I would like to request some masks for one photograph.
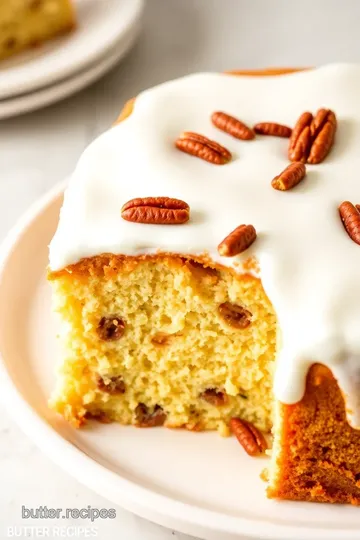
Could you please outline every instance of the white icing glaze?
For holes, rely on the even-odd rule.
[[[360,247],[349,239],[339,219],[338,205],[345,200],[360,204],[360,65],[331,65],[309,71],[277,77],[234,77],[218,74],[197,74],[161,85],[138,96],[133,114],[129,118],[100,137],[83,153],[67,191],[58,229],[50,247],[50,269],[57,270],[82,258],[107,252],[132,255],[159,250],[195,254],[206,252],[223,264],[234,266],[253,253],[259,260],[263,285],[276,310],[282,334],[275,381],[275,394],[282,402],[293,403],[302,398],[306,373],[311,363],[320,362],[330,366],[346,397],[350,419],[353,425],[360,427]],[[337,114],[339,125],[334,148],[322,164],[309,167],[306,179],[289,193],[273,190],[269,182],[287,166],[287,139],[257,136],[253,141],[239,141],[213,127],[209,118],[214,110],[222,110],[239,118],[250,126],[260,121],[275,121],[293,126],[299,115],[306,110],[314,112],[321,107],[332,108]],[[128,223],[120,217],[121,206],[132,197],[169,196],[185,200],[191,207],[191,222],[180,226],[160,226]],[[174,140],[185,130],[195,131],[221,143],[233,153],[233,160],[225,166],[216,166],[182,153],[174,147]],[[215,248],[229,232],[242,223],[255,225],[259,238],[245,254],[232,258],[220,258]]]

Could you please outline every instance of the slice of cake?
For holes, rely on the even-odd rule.
[[[162,426],[233,433],[250,456],[265,452],[268,444],[264,436],[272,428],[274,441],[269,469],[268,496],[287,499],[360,504],[360,415],[359,384],[360,362],[360,186],[356,174],[360,133],[360,65],[333,65],[297,73],[261,72],[263,76],[200,74],[173,81],[145,92],[127,104],[116,126],[96,140],[83,154],[67,189],[57,231],[50,247],[50,279],[53,290],[54,309],[59,313],[63,357],[51,406],[77,428],[89,419],[148,427]]]
[[[75,27],[75,16],[71,0],[4,0],[0,2],[0,60],[29,48],[39,45],[47,40],[70,31]]]

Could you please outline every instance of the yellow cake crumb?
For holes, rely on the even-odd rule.
[[[2,0],[0,3],[0,60],[29,48],[36,46],[49,39],[72,30],[75,26],[75,14],[70,0]]]
[[[65,358],[61,368],[57,387],[51,401],[53,407],[76,425],[81,423],[86,415],[106,414],[109,419],[125,424],[143,425],[147,422],[196,430],[217,430],[224,436],[229,435],[229,419],[237,416],[246,419],[267,433],[272,426],[272,384],[276,337],[275,316],[259,279],[219,266],[209,267],[181,256],[159,256],[149,257],[97,257],[86,265],[82,263],[52,276],[54,306],[61,319],[61,337]],[[251,319],[244,324],[232,324],[227,311],[223,313],[219,307],[224,306],[237,306]]]

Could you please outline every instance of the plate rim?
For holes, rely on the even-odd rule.
[[[263,521],[240,516],[233,516],[199,507],[156,492],[109,470],[64,439],[41,415],[36,412],[22,395],[8,371],[0,349],[0,398],[9,415],[36,446],[65,472],[90,489],[131,512],[164,526],[172,527],[182,532],[208,538],[207,533],[228,535],[239,538],[271,540],[303,540],[310,538],[318,540],[338,540],[341,534],[342,540],[358,540],[359,532],[355,529],[326,529],[322,527],[313,527],[274,523],[267,519]],[[53,187],[30,206],[6,235],[0,246],[0,291],[9,259],[28,228],[50,206],[63,194],[68,182],[68,178]],[[108,492],[117,494],[118,499],[114,501]]]
[[[25,69],[23,78],[16,73],[16,68],[10,68],[15,70],[11,77],[10,83],[7,81],[0,89],[0,101],[18,97],[25,94],[39,90],[46,86],[54,85],[58,82],[70,77],[83,70],[85,70],[98,61],[100,57],[104,57],[115,46],[117,42],[131,33],[133,27],[139,24],[142,18],[145,6],[145,0],[126,0],[131,9],[128,19],[118,32],[114,31],[104,44],[98,49],[94,44],[87,55],[79,54],[76,62],[66,62],[64,56],[60,67],[49,69],[45,72],[39,72],[35,78],[30,77],[26,72],[26,66],[35,60],[30,59],[21,66],[21,70]],[[7,69],[1,69],[0,74],[3,74],[3,79],[6,80]],[[59,40],[66,39],[66,35],[56,38]],[[82,21],[77,21],[80,28]],[[21,92],[19,92],[19,85],[21,85]],[[78,8],[75,4],[75,13]],[[51,53],[45,53],[45,56]]]
[[[125,41],[122,37],[116,44],[106,55],[101,57],[96,63],[66,79],[59,81],[53,85],[38,89],[32,92],[9,98],[0,102],[0,120],[14,117],[49,106],[70,96],[77,93],[98,80],[117,65],[121,60],[131,49],[135,43],[139,35],[141,28],[141,24],[137,24],[132,27],[132,33],[128,33]]]

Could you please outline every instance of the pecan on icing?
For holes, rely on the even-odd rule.
[[[339,213],[345,228],[350,238],[356,243],[360,245],[360,205],[356,205],[356,208],[350,201],[344,201],[339,207]]]
[[[238,139],[245,140],[252,140],[255,136],[254,131],[245,124],[236,118],[228,114],[223,112],[217,111],[212,114],[211,119],[213,124],[219,129],[225,132]]]
[[[231,160],[231,153],[226,148],[202,135],[192,132],[184,132],[175,142],[176,147],[181,151],[202,159],[216,165],[223,165]]]
[[[244,329],[248,327],[251,323],[252,313],[243,307],[233,303],[229,302],[224,303],[219,305],[218,310],[220,317],[225,321],[227,325],[237,329]]]
[[[310,151],[312,139],[310,128],[313,119],[313,115],[309,112],[304,112],[297,121],[294,128],[293,128],[291,136],[289,140],[288,155],[290,161],[299,161],[305,164]]]
[[[121,217],[125,220],[137,223],[172,225],[182,224],[188,221],[190,212],[189,205],[183,201],[178,199],[166,197],[148,197],[133,199],[124,204],[121,211]]]
[[[287,138],[291,137],[292,129],[287,126],[273,122],[263,122],[255,125],[253,129],[256,134],[273,136]]]
[[[317,111],[315,117],[309,112],[303,113],[298,120],[292,132],[289,143],[288,157],[292,161],[301,161],[302,163],[317,164],[323,161],[330,151],[333,146],[337,124],[335,113],[331,110],[322,108]]]
[[[232,432],[236,437],[239,442],[250,456],[255,456],[265,452],[268,446],[264,437],[262,433],[251,423],[246,421],[239,418],[232,418],[230,421],[230,428]]]
[[[333,145],[337,126],[337,121],[334,112],[328,109],[320,109],[317,113],[312,122],[310,128],[312,139],[312,143],[307,162],[311,164],[317,164],[322,162],[326,157],[330,151]]]
[[[255,240],[257,235],[255,228],[251,225],[240,225],[227,236],[218,246],[218,253],[222,256],[227,257],[231,257],[241,253],[250,247],[250,246]]]
[[[304,164],[300,162],[296,162],[289,164],[282,173],[274,178],[271,183],[272,187],[277,190],[284,191],[289,190],[295,186],[305,177],[306,173],[306,168]]]

